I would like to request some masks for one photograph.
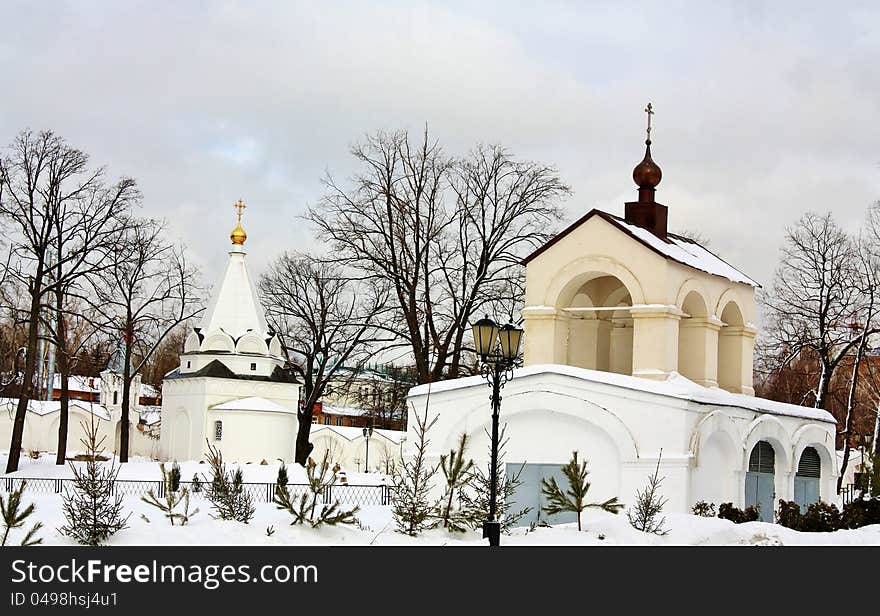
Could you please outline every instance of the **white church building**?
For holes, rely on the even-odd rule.
[[[209,445],[220,450],[227,461],[243,463],[294,459],[300,386],[285,365],[281,344],[276,333],[270,330],[246,263],[244,246],[247,236],[241,225],[241,212],[245,205],[239,201],[238,224],[230,236],[232,244],[226,269],[199,324],[186,338],[179,366],[164,377],[162,389],[161,425],[158,458],[164,460],[203,460]],[[310,439],[314,446],[312,457],[318,459],[328,450],[331,460],[350,470],[385,471],[389,465],[389,460],[399,458],[403,432],[378,429],[366,436],[360,429],[317,424],[312,426]]]
[[[534,507],[532,520],[541,506],[540,478],[561,477],[560,468],[576,449],[589,463],[592,498],[597,501],[616,496],[629,507],[659,461],[668,511],[689,512],[696,501],[760,506],[761,519],[771,521],[779,498],[804,503],[836,499],[835,421],[829,412],[756,398],[752,384],[756,282],[693,240],[667,232],[667,208],[653,199],[662,173],[651,157],[649,132],[645,157],[632,173],[638,188],[638,201],[626,203],[623,218],[594,209],[525,259],[524,363],[502,390],[501,424],[506,426],[505,471],[523,470],[517,502]],[[460,433],[470,435],[469,456],[484,466],[488,461],[491,415],[487,383],[479,376],[415,387],[410,393],[411,411],[440,416],[429,434],[431,460],[455,447]],[[409,418],[409,446],[415,440],[413,417]]]
[[[164,377],[162,388],[160,458],[168,460],[202,460],[210,445],[218,448],[229,461],[293,460],[300,386],[285,369],[280,339],[269,328],[246,264],[244,244],[248,237],[241,225],[241,214],[244,204],[239,201],[238,224],[230,236],[232,244],[226,269],[220,284],[215,290],[200,323],[186,338],[179,367]]]

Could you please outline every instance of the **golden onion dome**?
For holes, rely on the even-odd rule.
[[[240,198],[234,206],[238,211],[238,220],[237,225],[229,235],[233,245],[243,245],[247,238],[247,234],[241,225],[241,220],[242,212],[246,207],[242,200]]]

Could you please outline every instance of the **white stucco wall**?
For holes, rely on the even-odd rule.
[[[163,384],[162,425],[158,455],[165,460],[201,460],[207,450],[206,437],[214,444],[214,421],[220,417],[224,423],[224,439],[218,445],[228,461],[257,462],[279,458],[289,462],[293,460],[294,445],[297,423],[295,413],[298,404],[299,384],[206,377],[187,378],[166,379]],[[221,403],[246,397],[262,397],[295,412],[291,414],[245,411],[217,412],[209,408]]]
[[[758,440],[768,440],[777,450],[776,498],[791,499],[797,459],[805,446],[816,447],[823,459],[821,498],[832,501],[837,470],[832,458],[835,425],[826,420],[831,416],[818,411],[796,407],[773,403],[781,415],[766,414],[752,408],[707,404],[657,392],[676,389],[664,383],[650,383],[654,391],[644,391],[646,380],[614,374],[615,383],[601,382],[603,373],[565,366],[542,365],[520,369],[503,390],[501,421],[508,439],[505,461],[509,463],[566,463],[574,450],[589,461],[591,489],[597,500],[617,495],[628,507],[653,471],[662,448],[661,472],[668,511],[689,512],[695,501],[728,502],[743,506],[744,480],[751,449]],[[415,439],[413,412],[438,415],[437,423],[430,433],[429,459],[437,463],[439,456],[454,447],[462,431],[472,437],[468,455],[481,465],[488,463],[489,447],[486,431],[491,423],[487,384],[480,377],[471,377],[432,385],[415,388],[410,395],[411,409],[405,455],[411,454]],[[732,400],[745,399],[761,404],[752,397],[730,395]]]

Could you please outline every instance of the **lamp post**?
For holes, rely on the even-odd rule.
[[[369,472],[369,440],[372,435],[373,431],[373,426],[364,426],[363,429],[363,435],[366,441],[365,464],[365,472]]]
[[[489,515],[483,526],[483,537],[488,538],[490,546],[500,546],[500,536],[501,524],[497,517],[498,455],[499,439],[498,429],[501,400],[501,390],[506,382],[511,378],[513,369],[518,362],[519,350],[523,330],[510,323],[500,327],[490,317],[486,316],[472,325],[475,348],[480,360],[480,370],[490,386],[492,391],[490,398],[492,409]]]

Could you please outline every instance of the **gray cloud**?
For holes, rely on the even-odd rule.
[[[554,163],[576,192],[566,206],[572,219],[594,206],[618,213],[635,192],[629,173],[641,157],[645,101],[655,104],[654,155],[665,173],[657,198],[670,207],[671,227],[700,230],[717,252],[762,282],[769,283],[785,226],[806,210],[834,211],[845,225],[856,229],[867,206],[879,197],[880,43],[870,30],[880,14],[869,2],[836,8],[811,3],[477,3],[443,4],[385,3],[4,3],[0,61],[5,93],[0,115],[0,139],[8,142],[21,127],[52,128],[118,174],[135,176],[145,195],[144,214],[166,217],[211,280],[219,276],[234,215],[231,205],[241,195],[247,202],[248,247],[257,271],[279,251],[310,246],[309,232],[295,217],[321,196],[321,176],[328,170],[343,178],[353,171],[347,147],[366,131],[400,128],[418,131],[426,122],[451,152],[462,152],[477,142],[501,142],[520,156]]]

